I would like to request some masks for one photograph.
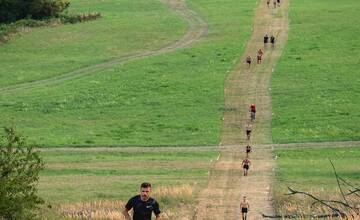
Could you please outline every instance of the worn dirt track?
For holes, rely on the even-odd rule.
[[[124,56],[114,59],[98,64],[85,67],[75,70],[65,74],[41,80],[18,84],[2,87],[0,87],[0,93],[11,92],[16,90],[20,90],[28,89],[41,86],[46,86],[60,83],[66,81],[71,80],[88,75],[94,74],[102,70],[108,69],[116,65],[142,58],[150,56],[158,55],[174,51],[181,48],[185,48],[190,46],[199,41],[202,37],[206,35],[208,30],[208,26],[206,22],[197,14],[193,11],[187,7],[185,0],[159,0],[180,15],[188,24],[188,29],[184,36],[183,36],[178,40],[162,48],[154,50],[148,51],[144,51],[137,53]]]
[[[247,196],[250,207],[248,219],[262,219],[262,213],[273,214],[271,191],[271,184],[273,176],[274,163],[271,152],[271,116],[270,79],[275,64],[280,56],[287,39],[288,19],[287,15],[288,3],[284,1],[280,8],[267,8],[265,1],[259,1],[255,13],[252,35],[247,44],[244,55],[240,59],[234,70],[229,75],[225,83],[225,107],[220,147],[220,156],[210,173],[208,186],[200,193],[198,205],[194,219],[199,220],[218,220],[222,219],[231,220],[240,219],[241,215],[239,205],[243,196]],[[253,147],[253,151],[250,156],[251,163],[249,176],[243,177],[241,163],[246,156],[244,152],[247,141],[245,135],[245,125],[249,120],[248,106],[254,102],[257,106],[257,115],[254,123],[250,142]],[[263,38],[265,33],[272,34],[276,37],[276,45],[273,49],[269,44],[264,49]],[[256,64],[256,53],[261,47],[264,51],[263,64]],[[253,58],[251,69],[243,62],[248,54]],[[261,148],[256,147],[261,144]]]

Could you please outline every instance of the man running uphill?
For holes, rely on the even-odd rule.
[[[131,218],[128,212],[132,209],[133,209],[133,220],[151,220],[151,216],[153,211],[156,217],[156,219],[154,220],[161,220],[160,216],[160,212],[159,205],[156,200],[150,197],[151,191],[151,184],[149,183],[142,183],[140,187],[140,194],[131,198],[127,203],[125,206],[125,208],[122,212],[126,219],[127,220],[131,220]]]
[[[250,167],[251,162],[250,161],[248,158],[245,158],[242,162],[243,171],[243,175],[246,176],[248,175],[248,171]]]
[[[246,220],[247,218],[247,213],[249,210],[249,204],[246,200],[246,195],[245,197],[244,195],[243,200],[240,204],[240,207],[242,215],[242,220]]]
[[[249,107],[249,109],[251,121],[254,121],[255,120],[256,112],[256,105],[255,104],[251,104]]]

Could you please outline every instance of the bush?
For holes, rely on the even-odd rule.
[[[60,18],[63,24],[64,23],[74,23],[83,22],[87,21],[94,20],[101,17],[101,14],[99,13],[90,13],[86,14],[82,14],[66,15],[61,15]]]
[[[33,219],[36,215],[36,211],[41,203],[42,205],[44,202],[41,198],[37,196],[37,191],[36,186],[39,179],[39,173],[44,167],[44,163],[38,153],[34,151],[32,147],[27,146],[23,137],[17,135],[14,128],[5,128],[5,134],[0,144],[0,219],[22,219]]]
[[[55,17],[59,15],[64,10],[69,7],[70,3],[65,0],[0,0],[0,23],[8,23],[16,21],[22,19],[30,19],[28,18],[37,19],[42,19],[46,18]]]

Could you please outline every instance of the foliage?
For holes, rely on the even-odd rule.
[[[52,17],[54,17],[58,15],[67,8],[69,7],[70,3],[65,0],[0,0],[0,23],[4,23],[13,22],[24,18],[41,19]]]
[[[90,21],[90,20],[94,20],[101,17],[101,13],[85,13],[83,14],[67,14],[61,15],[57,18],[46,19],[42,20],[26,19],[22,19],[12,23],[8,24],[1,24],[0,27],[0,42],[4,43],[11,39],[11,37],[24,29],[29,28],[39,27],[46,26],[55,25],[60,23],[64,24],[69,23],[74,24],[74,23]]]
[[[360,2],[356,0],[343,0],[340,5],[337,0],[293,0],[290,5],[290,26],[289,39],[282,56],[276,67],[272,80],[272,91],[273,117],[272,128],[274,142],[288,143],[290,142],[344,140],[360,140],[360,115],[357,110],[360,106],[360,82],[358,74],[360,51],[354,48],[360,48],[360,43],[357,39],[360,34],[360,23],[352,22],[360,9]]]
[[[5,133],[4,139],[0,146],[0,218],[12,220],[13,219],[32,219],[36,214],[36,210],[43,201],[37,194],[37,188],[36,188],[39,178],[39,172],[44,168],[44,164],[38,152],[34,151],[33,147],[27,146],[24,138],[18,135],[13,127],[5,128]]]

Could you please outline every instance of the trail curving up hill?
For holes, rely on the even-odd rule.
[[[181,48],[185,48],[190,46],[199,41],[202,37],[206,35],[208,31],[208,26],[206,22],[196,13],[188,8],[186,4],[185,0],[159,0],[180,15],[188,24],[188,29],[184,36],[172,43],[164,47],[159,49],[142,52],[137,53],[121,57],[114,59],[98,64],[77,69],[65,74],[45,79],[24,83],[12,85],[10,86],[0,87],[0,93],[11,92],[17,90],[24,89],[28,89],[40,86],[51,85],[78,78],[89,75],[94,74],[99,71],[107,69],[112,67],[115,65],[142,58],[171,52]]]
[[[273,214],[271,188],[275,164],[272,158],[271,113],[270,78],[274,67],[281,54],[283,48],[287,40],[288,22],[288,1],[282,1],[281,7],[274,9],[271,5],[268,9],[265,1],[259,1],[255,13],[252,35],[247,44],[244,55],[240,59],[234,70],[229,74],[225,83],[225,106],[220,147],[219,146],[220,156],[210,173],[208,186],[200,194],[197,208],[194,220],[213,220],[218,219],[237,220],[241,218],[240,208],[239,206],[243,196],[247,196],[250,207],[248,219],[262,219],[262,213]],[[257,106],[257,114],[253,129],[251,140],[253,151],[250,156],[251,164],[248,177],[243,177],[241,163],[245,156],[245,147],[247,143],[245,135],[245,125],[249,119],[248,106],[254,102]],[[250,69],[244,62],[247,55],[256,58],[256,51],[261,48],[265,51],[262,64],[257,64],[254,58]],[[274,48],[269,45],[264,48],[263,37],[266,33],[273,34],[277,40]]]

